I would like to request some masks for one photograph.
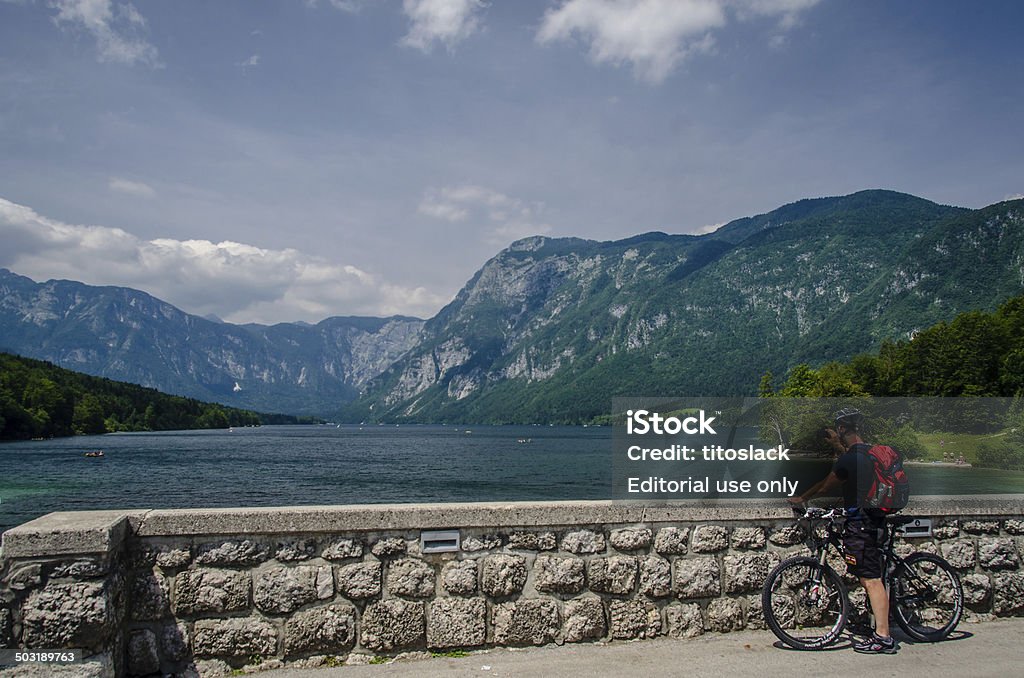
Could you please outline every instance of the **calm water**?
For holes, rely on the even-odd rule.
[[[97,509],[207,507],[422,502],[605,499],[612,498],[612,434],[609,428],[527,426],[481,427],[420,426],[363,427],[296,426],[210,431],[125,434],[0,444],[0,531],[52,511]],[[915,493],[944,494],[1024,492],[1024,472],[916,467],[910,467]],[[825,463],[796,462],[804,479],[816,479],[828,468]],[[84,452],[99,449],[106,453],[103,459],[84,458]]]

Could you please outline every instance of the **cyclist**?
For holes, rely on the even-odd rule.
[[[843,408],[834,415],[835,428],[826,429],[826,439],[840,454],[830,474],[799,496],[788,499],[795,505],[805,504],[810,498],[829,493],[841,485],[847,519],[843,536],[845,555],[849,572],[858,577],[867,594],[875,622],[874,633],[868,639],[854,643],[854,651],[873,654],[895,654],[898,648],[889,631],[889,598],[881,578],[882,568],[880,542],[884,536],[884,516],[862,506],[873,471],[873,462],[866,452],[872,447],[859,437],[865,416],[853,408]]]

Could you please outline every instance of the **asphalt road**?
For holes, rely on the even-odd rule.
[[[479,678],[570,676],[574,678],[634,676],[645,678],[688,676],[743,676],[795,678],[820,675],[882,678],[890,676],[904,678],[919,676],[931,678],[1024,676],[1024,619],[1017,618],[962,625],[950,640],[935,644],[915,644],[895,631],[900,647],[898,654],[870,656],[855,653],[847,641],[825,651],[805,652],[784,649],[769,631],[710,634],[691,640],[660,639],[602,644],[582,644],[521,649],[498,649],[476,652],[460,658],[437,657],[396,661],[388,664],[312,669],[278,669],[256,674],[267,678],[353,678],[471,676]]]

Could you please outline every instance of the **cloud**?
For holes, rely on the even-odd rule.
[[[246,68],[258,66],[260,62],[260,57],[257,53],[248,58],[243,61],[236,64],[244,69]]]
[[[143,290],[199,316],[212,313],[232,322],[317,321],[332,315],[432,315],[447,299],[420,287],[413,288],[392,284],[354,266],[334,263],[293,249],[273,250],[231,241],[157,239],[143,240],[119,228],[67,224],[42,216],[30,208],[0,198],[0,238],[5,245],[0,252],[0,265],[35,279],[66,278],[93,284],[126,286]]]
[[[599,64],[630,64],[636,77],[654,84],[662,82],[689,55],[710,51],[714,45],[714,32],[724,28],[733,20],[749,20],[760,17],[779,18],[778,29],[787,30],[797,24],[800,12],[815,4],[820,0],[567,0],[557,7],[546,11],[536,37],[541,44],[577,40],[588,43],[590,59]],[[772,39],[778,44],[777,35]]]
[[[403,11],[412,23],[408,32],[401,41],[402,45],[429,52],[432,48],[435,41],[444,44],[450,51],[455,44],[476,32],[480,26],[478,13],[486,5],[480,0],[403,0]]]
[[[1024,193],[1016,193],[1012,194],[1007,194],[1003,199],[1003,201],[1009,201],[1016,200],[1024,198]]]
[[[139,197],[151,198],[156,196],[156,191],[150,186],[144,183],[132,181],[115,177],[112,177],[108,184],[109,190]]]
[[[428,191],[418,208],[420,213],[435,219],[455,223],[472,219],[485,225],[484,238],[490,244],[502,246],[523,237],[546,234],[551,231],[551,226],[538,220],[544,208],[542,203],[528,203],[488,188],[476,185],[461,185]]]
[[[146,26],[145,19],[131,3],[115,3],[111,0],[51,0],[50,6],[58,11],[54,19],[56,25],[90,33],[96,40],[98,61],[132,65],[137,63],[154,66],[158,65],[158,54],[156,48],[141,36]]]
[[[695,235],[707,234],[716,231],[728,222],[720,222],[718,223],[707,224],[689,232]]]

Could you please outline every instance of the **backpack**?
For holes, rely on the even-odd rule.
[[[875,445],[863,452],[873,461],[873,473],[866,493],[863,499],[863,506],[883,514],[895,513],[906,507],[910,497],[909,481],[903,467],[903,461],[901,455],[890,447],[885,445]]]

